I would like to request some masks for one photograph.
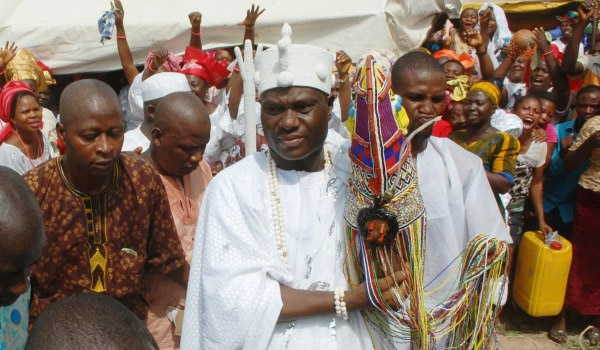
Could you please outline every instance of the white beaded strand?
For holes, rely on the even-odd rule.
[[[269,152],[267,152],[267,176],[268,188],[271,199],[271,206],[274,225],[275,237],[277,249],[283,262],[287,265],[288,261],[287,240],[287,236],[285,232],[282,203],[279,191],[279,184],[276,169],[276,165]],[[324,151],[324,168],[326,176],[329,176],[331,171],[331,163],[329,155],[327,151]]]
[[[349,318],[345,301],[345,292],[343,288],[339,287],[337,287],[334,291],[334,302],[335,306],[336,314],[337,318],[342,317],[346,322]]]

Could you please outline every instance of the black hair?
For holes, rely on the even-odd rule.
[[[466,69],[463,64],[459,61],[455,59],[448,59],[448,60],[441,64],[443,68],[447,63],[454,63],[458,64],[462,67],[465,72],[466,70]]]
[[[33,97],[37,100],[37,99],[34,93],[30,91],[24,90],[16,93],[15,94],[11,102],[10,109],[10,113],[9,118],[11,119],[15,116],[16,112],[16,107],[20,99],[24,96],[28,95]]]
[[[514,103],[513,110],[516,110],[520,105],[521,104],[527,100],[532,99],[539,101],[541,104],[541,99],[537,96],[533,94],[527,94],[529,95],[519,96]]]
[[[551,93],[546,91],[539,91],[541,92],[532,93],[531,95],[535,96],[539,99],[542,100],[546,100],[556,104],[556,100],[555,96]]]
[[[16,172],[8,167],[0,166],[0,202],[6,210],[0,210],[0,256],[5,257],[16,251],[14,247],[20,247],[25,246],[29,250],[39,249],[40,253],[44,240],[44,224],[41,209],[35,196],[23,178]]]
[[[392,78],[392,85],[396,92],[404,79],[404,74],[409,71],[413,72],[422,71],[427,72],[431,75],[436,74],[441,74],[445,78],[445,73],[443,68],[434,57],[422,51],[417,50],[409,52],[399,58],[393,65],[391,74]]]
[[[600,93],[600,87],[596,85],[587,85],[581,89],[577,92],[576,98],[576,102],[578,102],[579,99],[582,94],[592,92]]]
[[[158,346],[150,333],[141,320],[117,300],[107,295],[95,293],[85,293],[70,296],[48,306],[36,321],[26,343],[25,350],[41,350],[45,349],[62,350],[75,349],[98,350],[102,349],[121,350],[158,350]]]

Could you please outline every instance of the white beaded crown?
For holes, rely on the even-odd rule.
[[[286,22],[281,30],[282,38],[277,42],[277,47],[273,47],[261,52],[257,52],[254,60],[255,68],[254,81],[258,88],[259,95],[266,91],[274,88],[289,87],[311,87],[330,95],[332,83],[332,73],[334,56],[324,49],[315,46],[291,44],[292,29]]]

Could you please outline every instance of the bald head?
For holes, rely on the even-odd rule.
[[[21,176],[11,169],[0,166],[0,275],[4,276],[0,280],[0,307],[13,304],[29,287],[28,279],[31,266],[40,258],[44,240],[44,225],[41,210],[34,195]]]
[[[204,151],[209,140],[211,126],[208,113],[201,100],[191,92],[175,92],[164,97],[158,104],[155,116],[154,128],[152,132],[152,142],[150,148],[150,152],[153,162],[161,174],[179,177],[184,176],[195,170],[203,159]]]
[[[161,99],[157,106],[155,117],[155,125],[163,131],[170,130],[176,126],[186,127],[190,125],[205,124],[210,124],[209,115],[204,105],[200,99],[191,92],[174,92]]]
[[[93,293],[85,293],[68,297],[50,305],[38,318],[28,338],[26,346],[26,350],[40,350],[44,349],[65,350],[69,349],[104,350],[157,350],[158,347],[153,338],[142,322],[134,314],[118,301],[106,295]]]
[[[25,253],[31,251],[37,251],[38,257],[41,250],[44,238],[44,227],[41,210],[35,197],[28,186],[20,175],[14,171],[6,167],[0,166],[0,209],[0,252],[1,260],[10,257],[14,259],[18,259]]]
[[[439,76],[445,80],[445,73],[443,68],[434,57],[422,51],[412,51],[400,57],[394,64],[392,70],[392,82],[393,90],[397,93],[406,80],[406,75],[409,73],[420,75]]]
[[[63,126],[68,127],[69,124],[90,116],[91,115],[111,113],[122,120],[122,113],[118,97],[113,89],[107,84],[99,80],[93,79],[84,79],[73,82],[67,86],[61,95],[59,107],[60,119]]]

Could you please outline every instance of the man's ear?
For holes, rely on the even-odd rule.
[[[149,117],[150,121],[152,121],[153,123],[154,119],[156,110],[156,105],[152,104],[148,104],[147,109],[147,113]]]
[[[66,145],[65,135],[65,131],[64,126],[61,122],[58,122],[56,126],[56,130],[58,138]]]
[[[151,136],[153,145],[157,147],[160,147],[162,142],[162,138],[164,135],[162,131],[157,127],[154,127],[151,132]]]

